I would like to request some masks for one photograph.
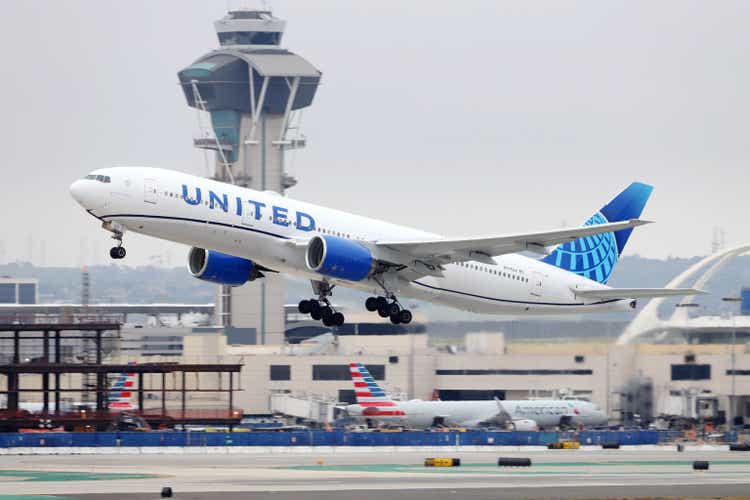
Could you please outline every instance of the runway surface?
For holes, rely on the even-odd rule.
[[[662,451],[629,449],[611,450],[537,450],[525,452],[444,452],[439,455],[460,458],[463,465],[455,468],[425,468],[423,462],[427,455],[423,452],[274,453],[270,454],[6,456],[0,456],[0,500],[39,498],[30,495],[50,495],[57,499],[126,499],[137,500],[158,498],[162,487],[170,486],[178,499],[254,499],[259,498],[320,500],[397,498],[401,500],[437,500],[445,498],[600,498],[650,496],[699,498],[740,497],[750,494],[750,453],[719,451],[698,451],[679,453],[670,448]],[[513,468],[497,467],[499,456],[532,458],[532,467]],[[711,469],[704,472],[692,471],[693,460],[709,460]]]

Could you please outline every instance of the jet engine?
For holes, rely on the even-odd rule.
[[[188,256],[188,268],[192,276],[205,281],[230,286],[240,286],[263,276],[257,265],[250,260],[210,250],[192,247]]]
[[[357,242],[342,238],[326,235],[316,235],[309,241],[305,255],[306,265],[310,270],[326,276],[352,281],[360,281],[365,279],[373,272],[376,262],[369,249]]]

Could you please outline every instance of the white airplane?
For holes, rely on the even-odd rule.
[[[431,427],[437,425],[468,427],[472,428],[510,424],[517,430],[535,430],[563,425],[607,425],[608,417],[596,404],[581,400],[522,400],[432,401],[414,400],[402,402],[394,401],[377,383],[362,363],[350,363],[350,367],[357,403],[344,407],[349,416],[391,426],[400,426],[413,429]]]
[[[97,170],[70,185],[72,195],[119,243],[109,251],[112,258],[121,259],[126,255],[121,241],[127,230],[192,246],[188,258],[189,270],[195,278],[233,287],[264,277],[266,272],[280,272],[311,279],[315,298],[299,302],[299,310],[328,326],[341,326],[345,317],[331,306],[329,299],[336,285],[354,288],[372,295],[364,305],[395,324],[411,322],[412,313],[400,305],[399,298],[409,297],[485,314],[549,314],[595,312],[633,309],[636,298],[701,293],[691,289],[614,289],[605,285],[634,227],[647,223],[638,219],[653,187],[635,182],[594,215],[581,227],[515,234],[451,238],[290,199],[270,191],[261,192],[175,171],[141,167],[117,167]],[[539,259],[518,254],[524,250],[541,255]],[[486,215],[467,212],[467,216],[482,217]]]

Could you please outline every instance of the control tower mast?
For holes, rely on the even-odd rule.
[[[215,151],[216,163],[214,179],[259,190],[268,190],[280,193],[296,184],[296,180],[284,172],[284,151],[305,146],[305,138],[300,134],[298,121],[300,110],[312,104],[322,73],[304,59],[280,46],[286,23],[265,9],[239,9],[230,11],[225,17],[215,22],[220,48],[209,52],[178,73],[179,80],[189,106],[208,113],[210,117],[210,131],[194,141],[195,147]],[[229,332],[235,328],[235,334],[260,344],[278,344],[284,341],[283,282],[279,276],[272,275],[236,288],[221,286],[217,289],[216,316]]]

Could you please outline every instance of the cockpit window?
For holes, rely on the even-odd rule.
[[[111,179],[110,176],[98,175],[90,174],[86,176],[85,175],[85,179],[94,180],[104,183],[111,183]]]

